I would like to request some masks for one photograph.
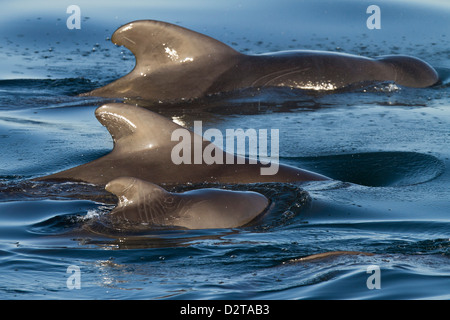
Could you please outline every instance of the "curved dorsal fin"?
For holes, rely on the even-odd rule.
[[[96,109],[95,114],[99,122],[107,128],[113,138],[114,144],[114,151],[129,152],[139,151],[145,149],[155,149],[165,147],[170,147],[176,143],[171,141],[173,131],[177,129],[183,128],[163,116],[140,107],[118,103],[108,103]]]
[[[196,98],[206,94],[211,86],[219,77],[242,59],[243,55],[223,43],[205,35],[168,23],[150,20],[140,20],[126,24],[115,31],[111,39],[114,44],[125,46],[134,54],[136,61],[134,69],[126,75],[100,88],[94,90],[84,95],[110,97],[124,97],[148,100],[167,101]]]
[[[128,205],[131,201],[135,203],[143,200],[140,198],[147,199],[154,198],[163,195],[168,194],[168,192],[162,188],[152,183],[131,177],[121,177],[113,180],[106,184],[105,189],[110,192],[117,196],[118,200],[119,200],[118,205],[119,207]]]
[[[174,196],[162,188],[152,183],[131,177],[119,177],[109,182],[105,187],[106,190],[116,195],[118,199],[117,205],[110,213],[113,223],[120,223],[124,221],[130,222],[133,224],[149,224],[164,225],[167,221],[165,199],[169,196],[171,200]]]
[[[179,64],[193,61],[200,57],[216,57],[224,55],[239,55],[239,53],[230,47],[219,41],[207,36],[185,28],[172,24],[164,22],[151,20],[139,20],[128,23],[117,29],[110,40],[117,45],[122,45],[129,49],[136,57],[136,65],[140,67],[145,66],[152,66],[148,71],[154,71],[154,68],[159,68],[164,65]]]

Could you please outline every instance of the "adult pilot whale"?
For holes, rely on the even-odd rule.
[[[125,176],[134,177],[160,185],[164,184],[173,185],[187,183],[201,183],[205,182],[224,183],[292,182],[328,180],[327,177],[302,169],[273,162],[265,163],[258,161],[251,161],[247,158],[228,153],[196,133],[186,129],[158,114],[140,107],[119,103],[110,103],[97,108],[95,112],[97,118],[108,130],[113,138],[114,146],[110,153],[91,162],[58,173],[35,179],[39,180],[55,180],[80,181],[104,186],[113,179]],[[174,152],[180,154],[188,150],[193,150],[188,160],[180,163],[174,160]],[[195,160],[199,151],[200,155],[207,153],[214,154],[214,159],[222,159],[222,161],[205,162],[203,158],[200,162]],[[183,134],[174,138],[174,132]],[[263,169],[269,169],[268,175]]]
[[[135,55],[136,65],[130,73],[115,81],[83,95],[122,98],[136,98],[165,101],[202,97],[206,95],[252,87],[267,87],[280,86],[303,89],[324,90],[332,90],[363,82],[394,81],[399,85],[413,87],[429,87],[439,80],[437,72],[427,63],[417,58],[406,56],[383,56],[374,59],[355,55],[320,51],[288,51],[255,55],[242,54],[221,42],[210,37],[182,27],[165,22],[149,20],[140,20],[123,25],[115,31],[111,39],[114,44],[125,46]]]
[[[152,183],[131,177],[122,177],[113,180],[106,185],[106,190],[116,195],[118,199],[118,204],[107,216],[112,225],[121,228],[128,227],[134,229],[138,228],[167,227],[181,227],[191,229],[232,228],[244,226],[268,210],[270,202],[265,196],[259,193],[250,191],[235,191],[211,188],[193,190],[181,193],[172,193]]]

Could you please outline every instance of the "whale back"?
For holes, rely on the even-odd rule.
[[[207,95],[252,87],[279,86],[319,91],[340,89],[360,83],[386,81],[394,81],[400,85],[415,87],[427,87],[437,83],[439,79],[436,71],[429,64],[416,58],[404,56],[388,56],[375,59],[340,53],[303,50],[251,55],[242,54],[223,43],[206,35],[169,23],[151,20],[138,20],[125,25],[116,30],[112,37],[112,43],[128,48],[136,57],[136,65],[129,74],[103,87],[94,90],[82,95],[123,98],[141,99],[151,101],[177,102],[181,100],[197,98]]]
[[[404,86],[421,88],[431,86],[435,84],[439,81],[439,75],[433,67],[423,60],[413,57],[401,55],[389,55],[376,58],[385,64],[390,65],[393,71],[394,75],[392,80],[398,84]]]
[[[73,168],[33,180],[50,180],[81,181],[94,184],[103,185],[116,178],[124,176],[137,177],[158,184],[198,183],[207,182],[239,183],[282,181],[287,182],[325,180],[329,178],[305,170],[281,164],[276,166],[277,170],[274,174],[261,175],[261,168],[271,166],[259,162],[252,164],[246,157],[226,152],[201,136],[190,130],[184,128],[164,117],[141,107],[118,103],[111,103],[99,107],[96,111],[97,118],[108,130],[113,138],[114,146],[110,153],[100,158]],[[196,155],[201,156],[207,147],[217,157],[224,161],[210,164],[201,159],[201,163],[196,163]],[[177,162],[183,153],[183,163],[175,163],[173,158],[175,154]]]
[[[110,212],[109,217],[112,223],[120,228],[130,224],[148,228],[166,226],[182,227],[190,229],[229,228],[239,227],[247,224],[266,210],[269,205],[269,200],[263,195],[256,192],[244,191],[235,191],[210,188],[193,190],[182,193],[171,193],[152,183],[131,177],[121,177],[110,181],[104,188],[118,197],[117,206]]]

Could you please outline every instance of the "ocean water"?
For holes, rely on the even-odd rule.
[[[380,9],[381,29],[369,29],[367,25],[369,1],[130,1],[125,2],[9,1],[0,14],[0,267],[0,299],[240,299],[244,300],[339,299],[450,299],[450,92],[450,7],[447,1],[376,1]],[[117,27],[136,19],[155,19],[178,24],[207,34],[247,54],[296,49],[329,50],[369,56],[392,54],[409,54],[426,60],[438,70],[442,82],[430,88],[416,90],[385,82],[349,92],[315,94],[287,89],[248,90],[191,101],[174,106],[161,104],[146,106],[190,127],[194,120],[202,120],[204,127],[217,128],[223,132],[228,128],[280,129],[280,161],[325,174],[335,180],[297,185],[275,183],[227,186],[234,189],[259,191],[271,199],[275,206],[264,219],[246,228],[205,230],[157,230],[136,234],[121,234],[107,228],[100,220],[114,207],[115,198],[97,186],[77,183],[31,182],[33,178],[60,171],[98,158],[112,150],[112,140],[106,129],[95,119],[94,109],[110,100],[76,96],[125,75],[134,67],[134,57],[127,49],[113,45],[109,39]],[[81,9],[80,29],[68,29],[66,23],[70,15],[66,10],[73,3]],[[352,252],[310,259],[311,255],[344,251]],[[199,186],[177,186],[175,192]]]

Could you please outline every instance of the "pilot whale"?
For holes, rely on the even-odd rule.
[[[170,101],[196,98],[212,94],[248,88],[285,87],[313,90],[335,90],[359,83],[393,81],[399,85],[413,87],[427,87],[439,82],[438,74],[429,64],[415,57],[393,55],[371,58],[343,53],[301,50],[251,55],[242,54],[223,43],[210,37],[176,25],[164,22],[151,20],[138,20],[122,26],[115,31],[111,39],[114,44],[127,47],[135,56],[136,62],[134,69],[128,74],[102,87],[81,95],[115,98],[126,98],[162,101]]]
[[[106,185],[105,189],[118,197],[118,205],[107,215],[112,225],[124,226],[128,224],[132,227],[181,227],[189,229],[234,228],[244,226],[266,211],[269,206],[269,200],[262,194],[250,191],[235,191],[211,188],[188,191],[181,193],[171,193],[153,183],[130,177],[122,177],[113,180]]]
[[[319,174],[287,165],[279,164],[275,174],[261,174],[261,169],[272,165],[258,161],[250,162],[247,158],[225,152],[199,135],[182,127],[168,119],[158,114],[144,108],[120,103],[109,103],[96,109],[95,113],[97,118],[109,131],[113,139],[114,145],[113,149],[109,154],[85,164],[57,173],[34,180],[53,180],[80,181],[103,186],[113,179],[125,176],[134,177],[157,184],[175,185],[185,183],[230,183],[285,182],[292,183],[306,181],[328,180],[329,178]],[[223,163],[214,162],[209,164],[202,161],[199,165],[194,162],[177,164],[173,162],[172,151],[181,142],[172,140],[172,133],[178,129],[184,129],[191,137],[190,148],[196,141],[200,141],[201,153],[206,149],[214,149],[215,157],[234,160]]]

